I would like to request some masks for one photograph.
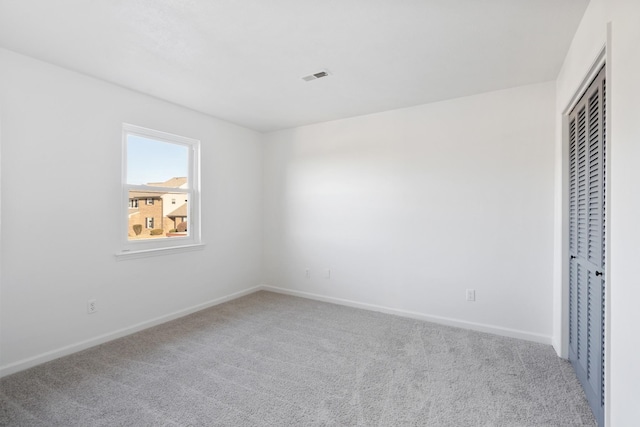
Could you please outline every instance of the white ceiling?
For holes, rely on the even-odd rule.
[[[0,0],[0,46],[127,87],[260,131],[268,131],[410,106],[554,79],[589,0],[118,0]],[[306,83],[301,77],[326,68],[333,75]]]

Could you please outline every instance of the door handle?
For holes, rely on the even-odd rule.
[[[596,271],[595,274],[597,276],[602,276],[603,274],[603,272],[601,271]]]
[[[570,258],[572,260],[576,258],[576,256],[575,255],[571,255]]]

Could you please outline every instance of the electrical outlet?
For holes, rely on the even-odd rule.
[[[473,289],[466,289],[466,300],[469,301],[475,301],[475,290]]]
[[[324,275],[325,279],[329,280],[331,277],[331,271],[330,269],[326,269]]]
[[[305,271],[305,277],[306,279],[310,279],[310,271],[311,270],[307,269]]]
[[[97,304],[95,299],[90,299],[92,300],[88,300],[87,305],[87,312],[88,314],[92,314],[96,312],[97,310]]]

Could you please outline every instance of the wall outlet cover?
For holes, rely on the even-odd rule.
[[[466,292],[466,300],[469,301],[475,301],[475,290],[473,289],[467,289]]]
[[[88,300],[87,305],[87,312],[88,314],[92,314],[96,312],[97,310],[97,304],[95,299],[90,299],[92,300]]]

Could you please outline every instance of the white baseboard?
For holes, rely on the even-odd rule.
[[[158,317],[121,329],[47,352],[0,367],[0,378],[29,368],[100,344],[135,333],[140,331],[190,314],[252,293],[262,289],[262,286],[257,286],[245,290],[199,304]]]
[[[190,314],[258,291],[263,290],[310,299],[411,318],[498,335],[552,345],[552,338],[549,336],[496,326],[483,324],[387,307],[344,299],[288,289],[263,284],[200,304],[105,334],[53,350],[0,367],[0,378],[67,355],[87,349],[95,346]]]
[[[277,287],[264,284],[258,288],[264,290],[289,295],[358,308],[390,314],[451,326],[508,337],[521,339],[534,342],[551,345],[553,337],[549,336],[513,329],[444,317],[406,310],[398,309],[344,299]]]

